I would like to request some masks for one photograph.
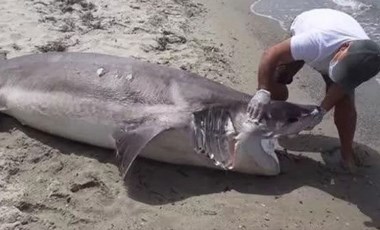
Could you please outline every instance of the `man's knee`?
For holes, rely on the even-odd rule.
[[[336,103],[334,114],[334,120],[335,124],[339,125],[341,120],[349,120],[356,119],[357,115],[357,113],[355,103],[355,99],[353,94],[352,94],[345,96],[337,105]]]

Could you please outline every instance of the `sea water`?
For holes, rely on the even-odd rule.
[[[319,8],[329,8],[339,10],[347,13],[354,17],[364,28],[370,38],[379,43],[380,43],[380,0],[258,0],[251,5],[251,11],[258,15],[268,17],[278,21],[283,28],[283,29],[287,31],[292,21],[296,16],[304,11]]]

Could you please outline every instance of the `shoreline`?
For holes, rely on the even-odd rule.
[[[255,2],[251,4],[250,9],[251,12],[258,16],[270,19],[277,22],[282,29],[286,32],[286,27],[285,27],[283,22],[269,15],[262,14],[257,12],[257,11],[254,10],[254,8],[256,5],[257,4],[263,0],[255,0],[257,1],[253,1]]]

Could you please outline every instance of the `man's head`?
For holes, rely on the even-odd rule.
[[[331,80],[340,85],[347,91],[352,91],[362,83],[369,80],[377,74],[380,70],[380,46],[371,40],[356,40],[346,43],[342,46],[340,48],[330,63],[329,74]]]

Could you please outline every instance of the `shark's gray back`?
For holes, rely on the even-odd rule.
[[[62,92],[71,93],[80,97],[91,97],[118,101],[130,104],[173,104],[173,93],[168,90],[175,83],[183,100],[194,107],[200,107],[217,104],[222,105],[229,105],[239,103],[246,103],[250,97],[246,94],[194,74],[181,70],[144,62],[130,58],[90,53],[47,53],[29,55],[10,59],[0,64],[0,87],[15,86],[27,89],[48,92]]]

